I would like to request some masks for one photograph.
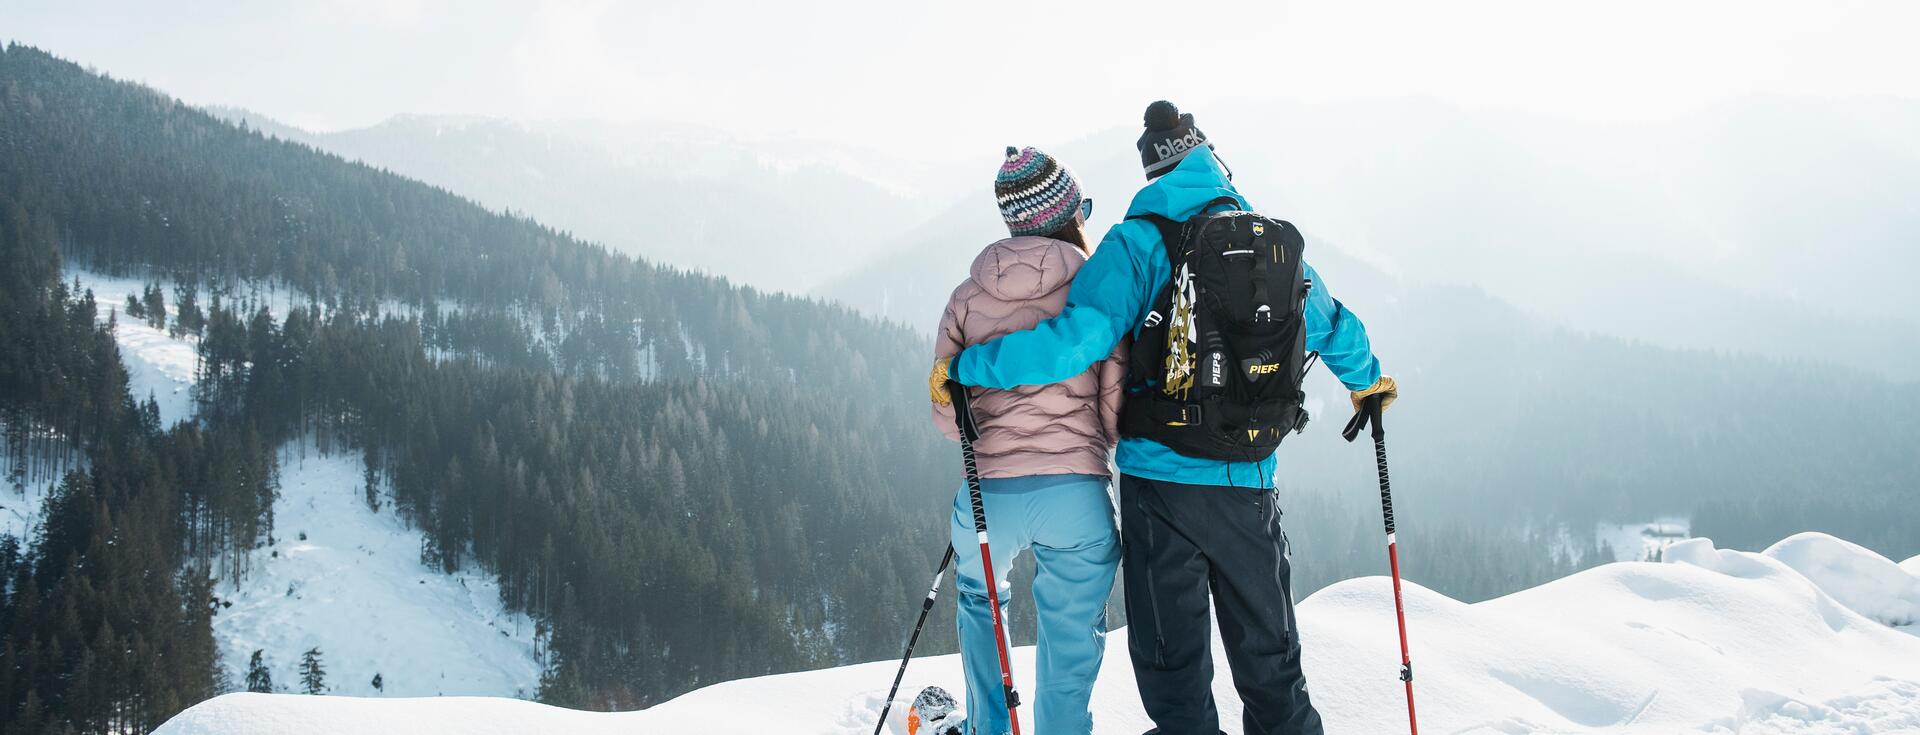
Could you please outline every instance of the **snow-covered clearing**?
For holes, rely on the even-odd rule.
[[[1616,561],[1641,561],[1656,560],[1666,547],[1689,536],[1690,520],[1683,516],[1661,518],[1650,522],[1621,524],[1601,523],[1596,526],[1596,540],[1607,544],[1612,548]]]
[[[47,493],[49,489],[44,483],[26,482],[16,487],[12,478],[14,470],[12,459],[0,452],[0,536],[12,535],[24,545],[31,542],[34,528],[39,522]]]
[[[87,271],[69,270],[64,275],[70,284],[77,277],[82,287],[93,292],[99,318],[103,323],[117,311],[115,335],[128,376],[129,393],[136,402],[144,402],[151,395],[158,405],[162,426],[167,426],[192,417],[193,407],[190,389],[196,377],[198,336],[186,335],[178,338],[124,313],[128,297],[142,294],[148,282],[140,279],[105,276]],[[170,284],[161,283],[168,290],[168,323],[178,315]]]
[[[252,552],[251,572],[242,584],[222,583],[215,592],[224,603],[213,620],[223,668],[243,688],[251,652],[262,648],[278,691],[300,691],[298,668],[303,651],[319,646],[331,693],[367,696],[481,695],[528,698],[536,692],[541,669],[535,657],[535,626],[528,617],[504,612],[493,575],[471,570],[447,576],[420,563],[421,533],[404,525],[384,500],[377,514],[365,504],[362,454],[346,451],[323,456],[310,446],[290,445],[281,451],[281,495],[275,506],[275,545]],[[370,681],[379,673],[385,690],[376,692]]]
[[[1665,563],[1614,563],[1496,600],[1468,605],[1410,584],[1407,601],[1422,725],[1432,733],[1920,733],[1920,637],[1884,623],[1920,600],[1914,559],[1904,569],[1865,549],[1821,534],[1800,534],[1758,554],[1717,550],[1702,538],[1669,547]],[[869,732],[896,663],[883,661],[834,669],[741,680],[706,687],[645,711],[611,714],[584,713],[513,700],[472,698],[396,700],[231,694],[200,704],[162,726],[163,735],[235,735],[259,733],[658,733]],[[1389,584],[1377,576],[1334,584],[1302,603],[1300,619],[1313,695],[1333,734],[1406,732]],[[1112,633],[1094,702],[1097,732],[1132,735],[1151,727],[1138,704],[1123,630]],[[903,686],[903,698],[931,683],[959,689],[958,657],[916,659]],[[1237,701],[1223,665],[1214,686],[1227,732],[1239,732]],[[1015,650],[1018,683],[1031,692],[1033,649]]]

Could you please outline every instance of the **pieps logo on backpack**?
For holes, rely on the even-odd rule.
[[[1219,197],[1183,224],[1149,214],[1136,218],[1150,220],[1161,234],[1173,276],[1157,296],[1131,348],[1126,400],[1120,425],[1123,435],[1155,440],[1184,455],[1219,460],[1253,461],[1265,459],[1288,433],[1302,430],[1307,420],[1300,386],[1305,363],[1303,313],[1308,286],[1302,264],[1303,239],[1288,223],[1245,211],[1204,212],[1220,205],[1238,205],[1232,197]],[[1202,138],[1186,145],[1205,144]]]

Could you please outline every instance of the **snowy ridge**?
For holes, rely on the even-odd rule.
[[[1422,725],[1434,733],[1881,733],[1920,732],[1920,638],[1913,625],[1889,626],[1920,600],[1920,559],[1896,564],[1861,547],[1821,534],[1799,534],[1761,553],[1718,550],[1703,538],[1668,547],[1664,563],[1618,562],[1498,599],[1471,606],[1409,584],[1407,601]],[[358,733],[762,733],[775,722],[783,732],[869,733],[895,664],[884,662],[735,681],[703,688],[645,711],[599,715],[498,698],[384,700],[231,694],[193,707],[160,728],[163,735],[353,732]],[[1299,613],[1313,695],[1332,734],[1405,732],[1389,584],[1383,577],[1334,584],[1302,603]],[[1109,635],[1107,662],[1095,691],[1096,732],[1133,734],[1150,727],[1137,701],[1123,630]],[[903,687],[904,696],[935,683],[957,689],[961,679],[956,655],[915,660]],[[1238,706],[1224,665],[1214,685],[1225,729],[1238,733]],[[1032,689],[1032,648],[1015,651],[1016,675],[1023,689]]]

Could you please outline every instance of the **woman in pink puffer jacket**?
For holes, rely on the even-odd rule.
[[[1111,452],[1116,442],[1121,383],[1124,378],[1124,344],[1105,360],[1065,382],[1006,390],[968,389],[981,438],[975,445],[1002,609],[1010,596],[1009,570],[1016,555],[1030,549],[1037,560],[1033,594],[1038,614],[1037,689],[1033,698],[1035,733],[1090,733],[1092,724],[1088,703],[1104,650],[1106,606],[1120,555],[1109,485]],[[1010,149],[995,182],[996,197],[1012,237],[988,245],[973,262],[970,277],[954,290],[936,338],[936,358],[951,357],[964,347],[1030,328],[1062,310],[1071,281],[1091,252],[1083,227],[1092,207],[1072,173],[1053,158],[1033,148]],[[1009,730],[1000,686],[997,652],[967,492],[963,486],[956,495],[951,525],[960,598],[957,622],[967,680],[968,730],[982,735]],[[953,406],[935,404],[933,421],[949,438],[958,439]]]

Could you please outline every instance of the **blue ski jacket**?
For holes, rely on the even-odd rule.
[[[1074,279],[1061,314],[1030,329],[966,348],[951,361],[950,377],[965,385],[1002,389],[1058,382],[1079,374],[1110,354],[1123,337],[1138,333],[1155,296],[1172,275],[1159,231],[1149,221],[1128,219],[1114,226]],[[1381,374],[1361,320],[1333,298],[1325,282],[1308,263],[1304,274],[1312,284],[1305,309],[1306,349],[1318,352],[1323,363],[1352,391],[1370,387]],[[1147,438],[1121,438],[1114,458],[1121,473],[1172,483],[1271,488],[1275,465],[1273,456],[1251,463],[1187,457]],[[1188,155],[1174,170],[1147,184],[1134,197],[1125,215],[1157,214],[1180,222],[1200,213],[1206,203],[1222,196],[1233,198],[1241,209],[1253,209],[1234,188],[1217,158],[1207,149]]]

